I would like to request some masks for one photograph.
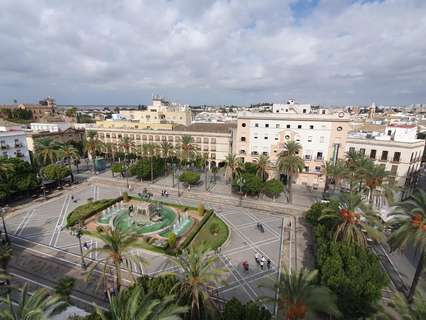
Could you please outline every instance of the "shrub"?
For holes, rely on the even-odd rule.
[[[122,194],[123,200],[124,202],[128,202],[129,201],[129,197],[127,192],[124,191]]]
[[[178,281],[176,277],[172,274],[163,275],[157,276],[151,278],[147,275],[143,275],[137,279],[136,284],[132,288],[137,285],[142,287],[145,292],[151,292],[156,299],[161,299],[171,294],[172,291]]]
[[[269,180],[264,183],[263,192],[264,193],[269,197],[274,198],[278,197],[284,190],[284,186],[282,182],[276,179],[273,179]]]
[[[111,167],[112,173],[122,173],[124,171],[123,164],[121,163],[113,163]]]
[[[223,315],[223,320],[270,320],[272,317],[271,313],[268,310],[254,302],[250,302],[244,305],[240,301],[235,298],[232,298],[225,303]]]
[[[219,231],[219,225],[215,222],[214,221],[211,225],[210,223],[209,230],[212,235],[216,235]]]
[[[129,171],[130,175],[136,176],[138,179],[147,180],[151,179],[151,161],[147,159],[141,159],[143,160],[139,160],[129,168]],[[164,171],[165,163],[163,159],[161,159],[155,158],[157,159],[153,159],[153,177],[155,178],[161,175]]]
[[[257,195],[262,190],[264,183],[261,179],[254,174],[249,173],[245,173],[241,175],[245,182],[243,186],[242,187],[242,192],[251,195]],[[240,187],[238,184],[238,180],[237,178],[233,180],[232,184],[233,190],[238,192],[240,191]]]
[[[76,279],[72,277],[66,276],[65,277],[59,280],[54,289],[55,289],[55,293],[60,296],[63,300],[68,302],[70,300],[70,296],[75,284]]]
[[[97,213],[103,210],[117,202],[123,199],[119,197],[115,199],[105,199],[87,203],[76,208],[67,216],[67,223],[66,227],[68,228],[73,226],[79,221],[83,222]]]
[[[198,203],[197,211],[199,215],[200,216],[202,217],[203,216],[205,212],[205,208],[203,203],[199,202],[201,203]],[[184,211],[186,211],[185,209]]]
[[[184,171],[179,177],[179,181],[186,183],[190,185],[194,185],[198,183],[200,180],[200,174],[190,171]]]
[[[168,244],[169,248],[173,249],[174,247],[175,249],[177,239],[176,234],[174,232],[170,232],[168,236]]]
[[[257,167],[255,163],[247,162],[245,162],[242,167],[242,171],[247,174],[252,174],[256,175],[257,171]]]

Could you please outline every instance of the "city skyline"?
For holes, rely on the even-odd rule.
[[[0,62],[0,102],[34,102],[47,95],[53,96],[59,104],[148,104],[152,94],[158,92],[174,100],[190,104],[248,104],[262,101],[281,102],[289,98],[315,104],[367,105],[374,101],[379,105],[426,103],[424,41],[426,2],[419,0],[356,1],[348,0],[272,1],[245,4],[241,1],[128,1],[124,2],[108,1],[53,3],[49,1],[2,1],[0,7],[2,43],[0,49],[3,58]]]

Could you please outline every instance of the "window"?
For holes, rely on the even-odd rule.
[[[280,124],[276,124],[276,128],[280,128]]]
[[[342,131],[343,128],[340,126],[338,128],[337,126],[337,131]]]
[[[350,147],[349,150],[349,152],[355,152],[355,147]]]
[[[302,127],[302,125],[298,125],[298,129],[301,129]]]
[[[321,114],[322,112],[322,114],[326,114],[326,110],[322,110]]]
[[[390,136],[392,135],[392,131],[390,130],[388,130],[387,135]]]
[[[388,155],[388,151],[382,151],[381,160],[383,161],[387,161]]]
[[[311,160],[311,155],[310,154],[306,154],[305,156],[304,154],[304,160],[307,161]]]
[[[253,156],[257,156],[258,154],[258,152],[256,151],[252,151],[251,154]]]
[[[277,137],[275,137],[275,140],[279,140],[279,138]]]
[[[320,136],[320,143],[324,143],[325,139],[324,136]]]
[[[323,153],[321,152],[317,152],[317,158],[316,156],[317,160],[323,160]]]
[[[287,134],[285,137],[286,140],[289,140],[290,138],[289,134],[288,136]]]
[[[241,150],[238,152],[242,155],[245,155],[246,154],[245,150]]]
[[[246,127],[246,123],[242,123],[242,127]]]
[[[244,142],[246,141],[246,137],[241,137],[241,141]]]
[[[393,162],[399,162],[400,160],[401,152],[396,152],[394,153]]]
[[[359,149],[360,154],[365,155],[365,150],[366,152],[365,148],[360,148],[360,151]]]
[[[259,127],[259,124],[257,123],[255,123],[255,127]]]
[[[304,167],[304,172],[309,172],[309,167],[307,166]]]
[[[201,137],[196,137],[195,142],[197,143],[201,143]]]
[[[320,173],[321,171],[321,167],[319,166],[315,166],[315,172]]]
[[[268,152],[262,152],[263,155],[268,156]]]
[[[303,109],[303,111],[301,111],[305,114],[306,113],[306,109]]]
[[[312,136],[308,136],[308,142],[312,142]]]
[[[314,129],[314,126],[312,125],[308,126],[311,128],[309,129]]]
[[[269,126],[269,124],[265,124],[265,128],[268,128]]]
[[[258,139],[258,136],[254,136],[254,139]]]
[[[204,138],[203,141],[203,143],[209,143],[209,139],[208,138]]]
[[[287,123],[286,128],[290,129],[292,127],[290,126],[292,125],[288,124]]]
[[[376,150],[374,149],[373,148],[370,152],[370,159],[373,159],[373,161],[376,157]]]
[[[268,136],[264,136],[264,140],[268,140]]]
[[[391,175],[397,175],[398,165],[392,165],[391,168],[391,172],[390,170]]]

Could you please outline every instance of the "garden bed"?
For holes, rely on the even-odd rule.
[[[214,250],[221,246],[227,240],[229,232],[229,228],[222,219],[213,214],[200,230],[191,243],[191,246],[197,246],[205,243],[210,249]],[[212,234],[211,229],[213,224],[217,224],[217,233]]]

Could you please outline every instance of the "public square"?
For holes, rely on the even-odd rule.
[[[261,211],[223,204],[211,203],[207,200],[205,203],[206,207],[214,209],[216,213],[228,226],[230,230],[230,237],[219,253],[219,267],[224,267],[227,271],[225,283],[218,288],[220,298],[228,299],[234,296],[244,302],[257,300],[263,297],[273,295],[272,280],[277,278],[280,265],[283,239],[282,228],[290,223],[290,217],[270,214]],[[108,198],[114,198],[122,194],[125,188],[118,184],[111,185],[86,182],[70,190],[64,190],[58,195],[48,200],[35,202],[24,208],[16,211],[9,215],[6,221],[9,232],[12,238],[23,240],[30,247],[34,244],[33,251],[38,247],[43,247],[61,254],[62,259],[72,258],[74,264],[80,253],[78,239],[65,229],[66,217],[73,209],[87,202],[89,198],[96,200]],[[152,275],[167,271],[176,271],[176,268],[167,256],[145,250],[137,251],[147,263],[140,266],[133,266],[133,272]],[[254,257],[256,252],[271,260],[271,269],[265,266],[263,270],[255,263]],[[196,205],[198,201],[172,195],[168,196],[167,201],[187,205]],[[102,244],[83,236],[82,241],[92,248]],[[249,261],[249,271],[245,271],[242,265],[243,261]],[[257,225],[260,221],[264,227],[264,233],[258,230]],[[92,254],[88,260],[94,260],[103,258]],[[161,195],[154,191],[154,199],[160,199]],[[130,194],[135,194],[142,191],[135,188]]]

